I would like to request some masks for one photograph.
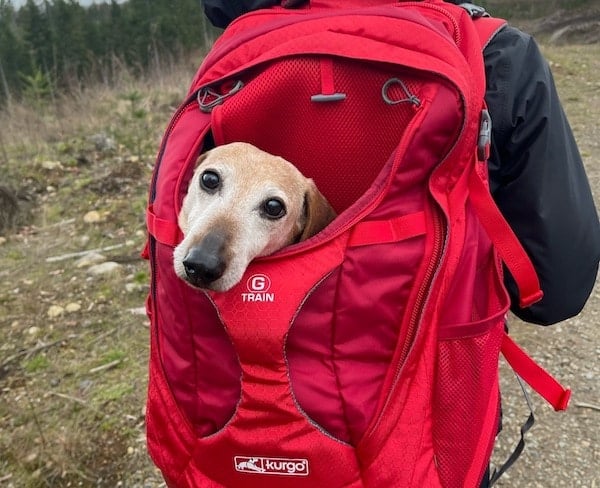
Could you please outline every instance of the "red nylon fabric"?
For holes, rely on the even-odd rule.
[[[516,373],[541,395],[545,398],[548,403],[557,411],[564,411],[568,406],[571,395],[571,390],[564,387],[535,362],[505,333],[502,343],[502,353]]]
[[[148,249],[152,267],[152,289],[148,307],[152,328],[147,430],[149,453],[172,487],[356,487],[477,487],[493,446],[498,410],[497,364],[508,297],[503,287],[501,262],[475,211],[481,207],[469,197],[484,88],[481,46],[474,24],[462,9],[435,1],[406,5],[367,1],[356,10],[333,9],[337,2],[311,2],[310,8],[298,10],[275,9],[246,15],[228,28],[204,62],[190,87],[190,99],[178,111],[167,129],[154,174],[147,220],[151,237]],[[192,289],[174,275],[171,251],[178,241],[177,214],[198,154],[216,144],[242,140],[288,158],[316,183],[341,215],[319,236],[252,263],[241,282],[226,294],[206,293]],[[219,104],[204,114],[195,101],[196,90],[208,86]]]

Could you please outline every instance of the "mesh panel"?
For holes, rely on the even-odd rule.
[[[464,477],[469,469],[475,447],[481,435],[482,425],[491,393],[491,388],[495,388],[498,371],[498,356],[503,330],[501,322],[488,333],[477,337],[457,340],[441,341],[439,345],[438,369],[437,373],[434,421],[434,432],[440,477],[447,487],[461,487]]]
[[[381,93],[383,85],[391,78],[401,78],[410,92],[418,96],[422,81],[352,60],[334,59],[333,80],[335,91],[347,95],[343,101],[319,103],[311,101],[311,96],[322,93],[321,84],[322,67],[318,57],[285,59],[274,63],[266,68],[220,108],[223,118],[223,143],[239,140],[250,142],[267,151],[280,155],[294,163],[306,175],[314,179],[320,189],[338,211],[344,210],[366,191],[397,145],[405,128],[415,113],[416,106],[406,102],[393,105],[385,103]],[[394,84],[387,93],[394,101],[406,96],[400,85]]]

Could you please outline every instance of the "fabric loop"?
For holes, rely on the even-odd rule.
[[[388,220],[372,221],[364,221],[357,224],[354,228],[348,242],[348,246],[351,247],[398,242],[427,233],[426,232],[426,223],[425,212],[419,212]]]
[[[182,233],[177,223],[157,217],[153,210],[153,206],[151,204],[146,211],[146,221],[148,232],[158,241],[163,244],[173,247],[177,246],[183,237]]]

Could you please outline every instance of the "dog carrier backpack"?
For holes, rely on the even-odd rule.
[[[519,286],[522,306],[528,306],[542,296],[532,265],[493,203],[487,187],[485,160],[491,125],[484,104],[483,43],[501,24],[473,18],[465,9],[438,1],[387,3],[375,0],[333,1],[310,1],[301,9],[276,8],[256,11],[234,21],[220,37],[194,77],[188,96],[166,130],[152,179],[147,217],[152,281],[147,307],[152,326],[147,419],[148,449],[170,487],[338,488],[477,487],[487,466],[499,423],[498,359],[502,349],[521,374],[558,409],[565,408],[569,393],[538,367],[505,335],[504,320],[510,302],[501,277],[503,261]],[[200,291],[184,283],[173,271],[173,249],[182,238],[176,219],[198,156],[212,147],[241,140],[289,160],[314,181],[339,214],[319,235],[252,262],[240,283],[227,292]]]

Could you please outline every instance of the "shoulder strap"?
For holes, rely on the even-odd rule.
[[[482,49],[485,49],[491,40],[499,30],[501,30],[507,23],[507,21],[503,19],[490,17],[475,17],[474,20],[475,20],[474,24],[479,36]]]
[[[474,24],[479,36],[482,49],[483,50],[498,31],[507,24],[506,20],[499,18],[491,17],[483,7],[470,3],[462,3],[458,5],[468,12],[475,22]]]
[[[487,178],[483,173],[488,169],[482,165],[479,164],[472,170],[469,183],[470,199],[483,227],[496,248],[515,281],[519,291],[520,304],[522,308],[527,307],[540,300],[543,296],[536,271],[527,254],[514,232],[501,214],[494,201],[487,185]]]

